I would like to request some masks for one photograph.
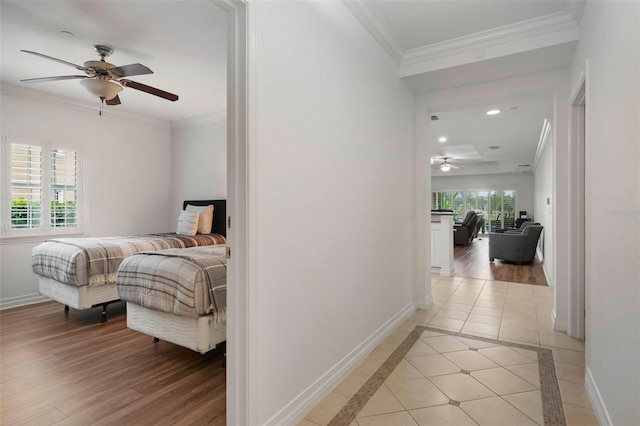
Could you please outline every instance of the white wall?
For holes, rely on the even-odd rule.
[[[638,124],[640,113],[640,2],[588,1],[585,6],[581,23],[581,38],[571,65],[571,81],[576,82],[586,60],[590,63],[587,84],[586,172],[587,176],[586,225],[586,365],[587,371],[586,384],[601,424],[637,424],[640,417],[640,307],[640,270],[637,263],[640,258],[640,129]]]
[[[257,384],[258,423],[280,423],[276,416],[289,409],[364,343],[391,319],[413,307],[412,258],[412,172],[416,106],[414,97],[398,77],[398,68],[341,2],[263,2],[253,6],[257,13],[257,135],[257,174],[258,237],[256,287],[259,307],[256,313],[258,366],[252,382]]]
[[[169,125],[121,118],[107,111],[100,118],[96,110],[62,105],[38,98],[29,92],[17,90],[4,86],[2,94],[2,106],[0,113],[3,135],[21,135],[38,140],[57,141],[68,141],[82,146],[85,155],[84,172],[85,198],[87,207],[84,228],[86,236],[123,235],[169,231],[170,182],[170,130]],[[0,307],[9,307],[38,298],[37,279],[31,271],[31,249],[45,237],[18,241],[0,241],[1,258],[0,262]]]
[[[534,214],[534,176],[530,173],[506,173],[504,174],[470,175],[450,176],[437,176],[431,178],[431,192],[453,190],[476,191],[487,190],[516,190],[516,218],[519,211],[525,210],[531,218]]]
[[[171,229],[176,228],[178,213],[184,200],[222,199],[226,199],[227,183],[227,163],[226,120],[222,118],[172,127],[171,132],[171,205],[174,213],[171,217]]]
[[[553,175],[553,157],[554,143],[551,136],[550,136],[541,153],[534,171],[534,200],[533,216],[535,221],[540,223],[544,228],[544,232],[542,235],[542,240],[539,244],[539,248],[543,257],[543,262],[542,266],[549,285],[555,287],[554,277],[555,257],[553,239],[554,234],[553,211],[554,196]]]

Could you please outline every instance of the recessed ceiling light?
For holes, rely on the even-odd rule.
[[[443,143],[447,141],[447,138],[444,136],[441,137],[437,140],[441,143]]]
[[[498,109],[492,109],[494,110],[490,110],[485,113],[488,115],[495,115],[500,114],[501,111]]]

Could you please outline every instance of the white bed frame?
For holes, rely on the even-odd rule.
[[[156,338],[185,347],[203,354],[215,348],[220,343],[226,341],[226,322],[216,327],[213,314],[195,318],[183,317],[143,307],[139,305],[127,302],[126,306],[127,312],[127,327],[136,331],[152,336]]]
[[[96,286],[91,286],[87,285],[79,286],[62,283],[51,278],[42,276],[38,276],[39,280],[39,292],[43,295],[64,304],[67,311],[71,307],[81,310],[87,309],[98,306],[103,306],[101,322],[106,322],[106,306],[110,303],[120,300],[117,291],[117,287],[115,283]]]

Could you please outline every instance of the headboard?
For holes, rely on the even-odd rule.
[[[187,209],[186,208],[188,204],[198,206],[205,206],[213,204],[214,208],[212,231],[210,232],[215,233],[222,235],[226,237],[226,200],[188,200],[183,202],[183,209]]]

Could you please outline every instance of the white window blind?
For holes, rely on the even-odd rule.
[[[82,232],[81,227],[81,166],[79,148],[71,148],[63,144],[30,141],[26,142],[17,138],[2,137],[3,164],[2,171],[2,209],[0,210],[3,224],[1,236],[10,237],[78,233]]]
[[[32,229],[41,228],[42,224],[42,147],[18,144],[11,144],[10,190],[11,204],[11,211],[10,225],[11,229]]]

